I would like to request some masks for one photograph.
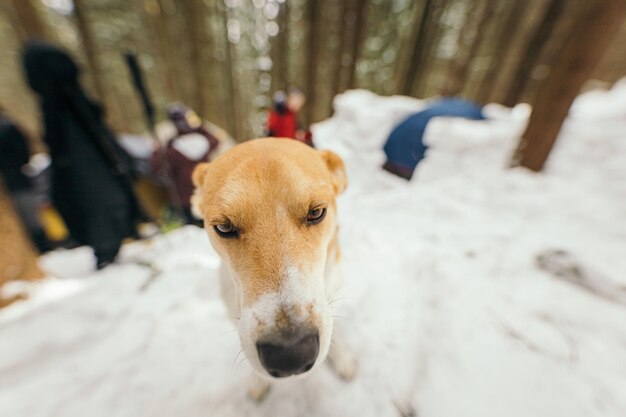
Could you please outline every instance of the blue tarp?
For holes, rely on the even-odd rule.
[[[482,113],[481,107],[469,101],[457,98],[445,98],[436,101],[423,110],[410,116],[395,127],[392,131],[384,147],[388,160],[388,164],[396,166],[399,170],[411,172],[424,157],[427,147],[423,142],[423,138],[427,125],[432,118],[439,117],[460,117],[475,120],[481,120],[485,118]]]

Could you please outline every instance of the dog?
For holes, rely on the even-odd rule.
[[[196,188],[192,202],[204,220],[211,244],[222,259],[220,270],[221,295],[237,328],[242,350],[256,373],[249,391],[250,397],[260,401],[267,394],[272,380],[305,376],[317,368],[327,356],[332,367],[341,378],[348,380],[353,378],[357,369],[357,360],[338,335],[333,334],[332,299],[340,287],[338,230],[336,197],[346,189],[347,182],[344,164],[339,156],[328,150],[317,151],[295,140],[263,138],[237,145],[212,162],[197,165],[192,178]]]

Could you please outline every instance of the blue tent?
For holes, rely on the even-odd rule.
[[[410,179],[416,166],[424,157],[427,147],[423,142],[423,138],[428,122],[435,117],[460,117],[475,120],[481,120],[485,118],[482,113],[481,107],[471,102],[457,98],[444,98],[434,102],[425,109],[408,117],[393,129],[384,147],[388,159],[384,166],[386,170],[405,178]]]

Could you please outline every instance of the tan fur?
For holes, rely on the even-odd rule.
[[[241,283],[244,293],[243,306],[250,305],[259,299],[263,294],[277,291],[285,274],[285,260],[289,260],[291,264],[306,273],[308,268],[320,254],[320,249],[329,251],[329,246],[324,247],[323,242],[333,242],[336,231],[336,195],[346,187],[346,177],[341,159],[330,151],[316,151],[295,141],[271,139],[258,139],[237,146],[212,163],[202,164],[194,171],[193,181],[199,188],[197,195],[199,206],[212,242],[219,254],[228,260],[246,281]],[[231,221],[241,232],[240,239],[222,239],[213,230],[212,226]],[[319,225],[309,226],[306,222],[306,217],[310,209],[319,206],[327,207],[326,217]]]
[[[199,165],[192,176],[197,189],[192,200],[196,210],[205,219],[205,226],[212,244],[222,259],[220,274],[221,294],[230,315],[235,318],[243,351],[259,378],[254,377],[250,395],[258,401],[268,392],[269,386],[265,379],[271,376],[263,366],[256,346],[259,341],[278,340],[288,334],[297,335],[299,331],[315,331],[319,339],[319,352],[311,371],[328,356],[336,371],[342,378],[351,379],[356,371],[357,361],[333,329],[331,299],[340,287],[339,253],[336,199],[347,185],[344,163],[332,151],[317,151],[293,140],[268,138],[255,140],[236,146],[210,163]],[[221,236],[214,228],[219,225],[233,225],[239,232],[239,236],[231,238]],[[321,208],[326,210],[326,216],[317,225],[306,221],[309,212]]]

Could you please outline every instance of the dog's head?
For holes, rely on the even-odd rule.
[[[243,350],[255,369],[263,376],[283,377],[305,373],[324,360],[329,348],[333,324],[328,297],[330,289],[326,281],[329,257],[338,256],[337,242],[336,197],[347,186],[343,161],[331,151],[317,151],[296,141],[277,139],[258,139],[236,146],[210,164],[199,165],[192,176],[197,189],[195,196],[212,244],[223,260],[233,279],[240,312],[238,331]]]

